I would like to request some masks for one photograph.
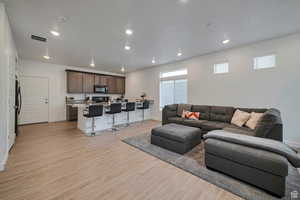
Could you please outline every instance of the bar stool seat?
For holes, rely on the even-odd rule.
[[[122,109],[122,111],[127,112],[127,126],[129,126],[130,119],[129,118],[129,112],[135,111],[135,102],[127,102],[126,104],[126,108],[124,109]]]
[[[83,116],[87,118],[92,118],[92,130],[91,135],[94,136],[96,135],[95,130],[95,117],[99,117],[103,115],[103,105],[90,105],[87,110],[87,113],[84,113]]]
[[[110,106],[110,110],[105,112],[107,113],[105,114],[111,114],[113,119],[112,130],[112,131],[116,131],[118,130],[115,126],[115,114],[121,113],[122,111],[122,104],[120,103],[112,103]]]

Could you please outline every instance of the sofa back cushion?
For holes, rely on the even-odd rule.
[[[242,111],[238,109],[234,112],[234,114],[231,120],[231,124],[233,124],[239,127],[241,127],[246,124],[246,122],[250,119],[251,115],[250,113]]]
[[[200,114],[200,119],[203,120],[209,120],[210,116],[210,106],[200,105],[193,105],[191,109],[192,112],[199,112]]]
[[[234,110],[234,108],[232,107],[215,106],[211,106],[210,111],[210,120],[213,121],[218,121],[223,122],[230,123],[233,116]]]
[[[191,106],[191,104],[178,104],[177,109],[177,116],[179,117],[183,116],[182,115],[183,110],[190,111],[191,111],[192,104]]]
[[[268,138],[268,135],[276,125],[282,126],[281,116],[280,115],[280,111],[276,109],[272,108],[272,109],[267,110],[260,119],[257,124],[254,130],[256,136],[259,137]]]
[[[235,108],[236,111],[237,109],[245,112],[252,113],[252,112],[257,113],[264,113],[269,109],[259,108]]]

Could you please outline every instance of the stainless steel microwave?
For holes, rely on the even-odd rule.
[[[94,93],[98,93],[107,94],[108,92],[108,87],[107,86],[99,85],[95,85],[94,88]]]

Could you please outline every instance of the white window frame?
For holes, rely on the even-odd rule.
[[[257,56],[253,58],[253,66],[254,70],[259,70],[266,69],[275,68],[276,66],[277,60],[277,56],[274,52],[273,54],[270,54],[261,56]],[[259,59],[263,59],[267,57],[272,57],[274,59],[272,65],[266,66],[259,66]]]
[[[168,78],[182,76],[186,76],[188,72],[187,69],[180,69],[178,70],[165,72],[161,72],[160,74],[160,78],[162,79],[164,78]]]
[[[214,64],[214,74],[224,74],[229,73],[229,62],[225,61],[226,62],[222,62]],[[220,71],[219,73],[218,69],[218,65],[219,67],[221,65],[226,65],[227,67],[225,71]]]
[[[187,77],[188,71],[185,67],[184,69],[180,69],[172,71],[162,72],[160,74],[159,94],[159,108],[161,112],[164,106],[161,106],[161,82],[164,81],[174,81],[174,86],[176,80],[185,80],[187,81],[186,96],[187,102],[188,100],[188,81]],[[173,97],[173,102],[175,99],[175,97]],[[175,90],[175,86],[173,89]]]

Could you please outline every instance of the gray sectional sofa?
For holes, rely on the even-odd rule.
[[[173,123],[194,127],[201,128],[203,134],[213,130],[224,130],[229,132],[242,134],[246,135],[259,137],[272,139],[282,141],[283,137],[283,129],[281,117],[279,110],[273,108],[269,109],[245,108],[239,108],[219,106],[196,105],[184,104],[175,104],[171,105],[168,105],[163,108],[162,115],[162,125]],[[248,112],[252,112],[265,113],[254,130],[245,127],[240,127],[230,124],[231,120],[236,109]],[[186,110],[196,112],[200,112],[200,120],[192,120],[181,118],[182,110]]]

